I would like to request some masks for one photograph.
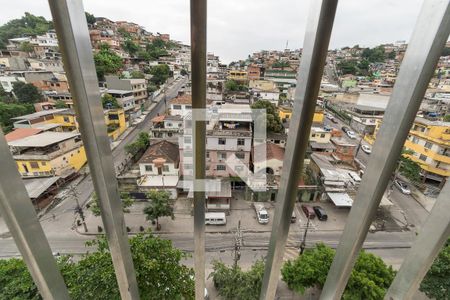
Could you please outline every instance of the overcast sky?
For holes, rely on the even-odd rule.
[[[208,0],[208,51],[220,56],[222,61],[228,63],[233,60],[241,59],[254,52],[263,49],[284,49],[287,41],[290,49],[302,47],[306,21],[310,0]],[[356,45],[369,46],[400,40],[409,40],[423,0],[341,0],[338,4],[338,8],[332,35],[330,48]],[[131,21],[143,26],[149,31],[154,32],[169,33],[173,39],[188,43],[190,38],[189,19],[189,0],[84,0],[85,10],[95,15],[109,18],[115,21],[120,20]],[[15,0],[0,11],[0,23],[22,16],[25,11],[51,19],[47,0]]]

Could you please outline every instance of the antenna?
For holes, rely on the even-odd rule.
[[[289,41],[287,39],[285,49],[286,51],[288,48],[288,43]]]

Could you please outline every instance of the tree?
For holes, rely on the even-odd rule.
[[[144,208],[143,212],[146,216],[146,219],[152,221],[156,221],[156,227],[158,231],[160,229],[160,225],[157,220],[161,217],[168,216],[174,219],[173,202],[170,198],[170,193],[166,191],[162,190],[152,190],[147,193],[147,197],[151,200],[148,206]]]
[[[117,99],[110,94],[106,93],[101,98],[102,103],[102,107],[105,109],[116,109],[120,107],[118,103]]]
[[[288,61],[278,60],[276,62],[272,64],[272,67],[275,68],[282,68],[282,69],[286,67],[289,67],[290,65]]]
[[[220,261],[213,261],[213,272],[208,276],[213,278],[214,285],[223,299],[247,299],[245,300],[259,299],[264,272],[264,260],[259,260],[254,263],[249,271],[243,271],[239,266],[233,267],[229,267]]]
[[[180,72],[180,75],[184,76],[188,75],[188,72],[184,69],[183,68]]]
[[[34,47],[33,46],[30,42],[26,41],[24,42],[22,42],[19,47],[19,50],[22,51],[29,53],[34,51]]]
[[[54,27],[51,21],[47,21],[44,17],[35,16],[25,11],[25,15],[19,19],[14,19],[9,21],[5,24],[0,27],[0,49],[4,49],[8,43],[8,39],[12,38],[28,36],[38,35],[46,33],[50,29]]]
[[[131,78],[136,79],[141,79],[145,78],[144,72],[143,74],[141,71],[133,70],[130,75],[131,75]]]
[[[387,267],[385,263],[379,258],[362,250],[360,253],[352,272],[345,290],[342,299],[361,299],[374,300],[383,298],[395,275],[395,271],[391,267]],[[294,260],[287,261],[283,266],[281,272],[283,281],[285,281],[290,289],[303,294],[307,288],[315,287],[322,288],[324,284],[336,251],[325,245],[320,243],[313,249],[308,249],[304,253]]]
[[[282,124],[276,109],[275,105],[270,102],[265,100],[254,102],[251,107],[253,109],[265,109],[266,111],[266,121],[267,131],[270,132],[281,132],[283,128]]]
[[[343,60],[338,63],[337,62],[337,67],[343,75],[348,74],[356,75],[358,69],[357,67],[358,63],[356,60],[352,59],[350,60]]]
[[[416,182],[420,180],[420,174],[421,168],[419,164],[411,159],[409,156],[413,154],[414,152],[410,150],[403,150],[399,160],[400,168],[399,167],[399,172],[404,176],[413,182],[416,181]]]
[[[173,247],[172,242],[155,236],[149,233],[138,235],[129,239],[133,262],[136,272],[136,278],[141,299],[194,299],[194,273],[192,269],[181,264],[181,260],[186,259],[187,255],[180,250]],[[120,300],[120,295],[112,260],[107,241],[105,237],[100,237],[96,240],[87,242],[88,246],[96,247],[96,251],[90,251],[82,256],[80,260],[75,261],[69,256],[60,257],[57,262],[69,291],[70,299]],[[23,260],[14,258],[0,261],[0,299],[42,299]]]
[[[420,286],[420,290],[426,294],[429,298],[440,299],[450,299],[450,239],[448,239],[446,243],[434,261],[430,269],[429,269]]]
[[[126,145],[125,146],[125,151],[129,154],[133,156],[135,156],[139,153],[143,153],[148,147],[150,145],[150,141],[149,134],[146,132],[140,132],[137,139],[133,142]]]
[[[94,54],[94,59],[98,80],[104,80],[104,76],[108,74],[113,74],[118,72],[118,70],[122,68],[123,64],[122,58],[115,53],[110,49],[109,45],[105,44],[101,44],[100,51]]]
[[[158,86],[166,82],[167,79],[169,78],[170,70],[169,66],[165,64],[161,64],[159,65],[153,66],[150,71],[150,74],[153,75],[149,82],[151,82]]]
[[[19,103],[34,103],[39,101],[42,99],[42,95],[37,88],[33,84],[29,83],[25,83],[21,81],[17,81],[13,82],[13,92],[17,99]]]
[[[449,115],[445,115],[443,118],[443,121],[446,122],[450,122],[450,114],[447,114]]]
[[[382,62],[386,59],[385,50],[383,46],[378,46],[376,47],[371,49],[369,48],[365,48],[362,53],[361,56],[366,59],[370,62],[373,63],[378,62]]]
[[[124,213],[128,213],[130,212],[129,207],[131,207],[132,206],[134,202],[129,193],[125,192],[120,192],[120,197],[122,205],[122,209]],[[92,196],[92,200],[89,207],[94,216],[99,216],[101,215],[99,199],[95,192],[94,192]]]
[[[122,45],[122,47],[130,56],[134,56],[139,50],[140,49],[138,45],[133,42],[132,39],[126,39]]]
[[[0,102],[0,124],[6,134],[8,132],[12,129],[13,122],[12,118],[20,116],[27,114],[32,113],[35,111],[33,105],[29,104],[21,104],[9,103],[11,104]]]
[[[248,91],[248,87],[246,85],[240,84],[237,81],[233,80],[227,80],[225,83],[225,89],[228,91]]]
[[[64,108],[68,108],[68,105],[62,100],[57,100],[55,104],[55,108],[60,109]]]
[[[15,102],[15,99],[8,93],[4,90],[3,86],[0,85],[0,102],[9,103]]]
[[[96,19],[94,15],[89,13],[90,12],[85,12],[86,20],[89,25],[94,25],[96,21]]]

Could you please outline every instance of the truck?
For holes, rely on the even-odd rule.
[[[263,224],[267,224],[269,221],[269,215],[264,205],[264,203],[258,202],[253,202],[253,206],[255,210],[258,223]]]

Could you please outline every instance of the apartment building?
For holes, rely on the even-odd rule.
[[[360,133],[367,134],[373,134],[375,130],[377,120],[380,120],[384,117],[385,108],[366,105],[361,105],[357,104],[352,107],[347,111],[351,116],[351,122],[350,124],[353,129]]]
[[[413,154],[408,156],[419,164],[421,168],[421,174],[424,180],[428,179],[440,182],[442,186],[450,175],[450,122],[434,121],[428,120],[424,118],[417,117],[410,131],[410,133],[405,143],[405,148],[414,152]]]
[[[170,115],[172,116],[176,116],[176,115],[180,116],[184,116],[189,113],[192,109],[192,102],[191,95],[186,95],[186,94],[177,97],[171,100],[170,101]]]
[[[117,90],[121,90],[132,91],[135,101],[135,105],[139,107],[143,107],[145,103],[148,98],[147,88],[147,84],[145,79],[121,79],[117,76],[105,76],[106,81],[108,89]]]
[[[269,69],[271,70],[265,70],[264,78],[265,80],[269,80],[275,82],[276,85],[280,91],[286,93],[290,87],[295,87],[296,85],[296,72],[288,70]]]
[[[249,81],[254,80],[259,80],[261,76],[261,71],[262,71],[260,67],[254,64],[252,64],[247,67],[247,77]]]
[[[230,70],[228,73],[227,79],[230,80],[234,80],[240,82],[246,82],[247,80],[247,73],[246,71],[236,70]]]
[[[18,170],[22,177],[40,177],[57,176],[66,177],[80,170],[87,160],[83,144],[79,133],[65,132],[45,132],[34,134],[30,132],[27,136],[7,142],[17,164]]]
[[[124,90],[107,89],[107,93],[109,94],[116,99],[120,107],[125,111],[126,121],[129,124],[134,118],[138,117],[141,113],[140,107],[136,107],[135,100],[134,96],[132,91]]]
[[[155,117],[151,120],[152,124],[150,131],[150,136],[154,138],[159,138],[166,139],[175,138],[177,139],[183,129],[183,118],[179,115],[172,116],[170,115],[161,115]]]

